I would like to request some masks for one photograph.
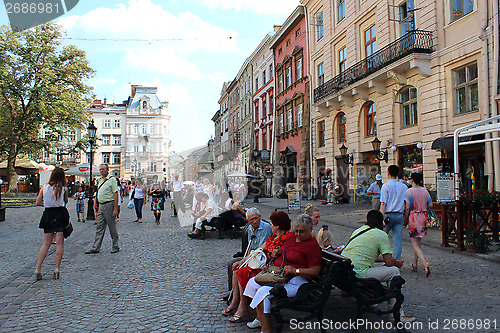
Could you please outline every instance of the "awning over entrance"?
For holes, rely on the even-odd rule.
[[[445,136],[447,137],[443,137],[435,139],[432,144],[431,149],[438,150],[445,150],[452,151],[453,149],[453,136]],[[467,142],[472,140],[472,136],[468,136],[464,137],[460,137],[459,142]]]

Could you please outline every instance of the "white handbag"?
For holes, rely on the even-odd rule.
[[[241,266],[242,267],[247,266],[253,269],[261,269],[265,266],[267,261],[267,257],[263,250],[261,249],[257,249],[251,251],[247,259]]]

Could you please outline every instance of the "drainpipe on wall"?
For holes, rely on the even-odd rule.
[[[489,42],[488,9],[488,2],[482,2],[482,18],[483,24],[482,24],[479,37],[482,41],[481,58],[483,79],[484,79],[483,99],[483,109],[484,119],[490,118],[492,115],[490,108],[490,77],[488,53]],[[488,177],[488,189],[492,189],[494,182],[493,158],[492,151],[492,146],[490,142],[485,142],[485,165],[486,163],[485,173]],[[485,137],[486,139],[491,138],[491,134],[487,133]]]
[[[500,0],[495,0],[497,1],[493,1],[493,12],[492,14],[494,19],[493,22],[493,55],[494,77],[493,79],[495,91],[491,91],[491,110],[492,116],[496,116],[500,114],[499,109],[500,105],[496,101],[496,97],[500,93],[498,90],[498,85],[500,84],[499,71],[499,55],[500,51],[499,44],[500,43],[499,36],[500,21],[499,20],[499,6]],[[492,144],[493,154],[492,152],[493,159],[494,175],[494,188],[496,191],[500,191],[500,142],[495,140]],[[498,134],[493,134],[492,137],[498,137]]]
[[[309,143],[310,147],[309,151],[310,159],[309,157],[310,165],[310,195],[309,199],[314,199],[315,195],[315,189],[316,183],[314,179],[316,173],[314,172],[313,151],[313,133],[313,126],[312,128],[313,120],[312,113],[314,112],[313,108],[314,100],[313,78],[312,73],[315,73],[310,69],[313,68],[310,53],[311,47],[310,43],[311,37],[310,25],[308,9],[306,5],[304,5],[304,12],[306,23],[307,45],[308,68],[309,82],[309,94],[310,98],[309,115]]]

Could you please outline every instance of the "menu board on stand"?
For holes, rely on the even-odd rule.
[[[300,193],[299,184],[297,183],[288,183],[287,182],[286,187],[288,198],[288,213],[292,210],[299,210],[299,213],[301,208],[300,197]]]

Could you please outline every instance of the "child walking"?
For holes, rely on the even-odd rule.
[[[77,191],[74,195],[74,199],[76,199],[77,200],[76,205],[76,210],[78,221],[79,222],[85,222],[84,213],[84,200],[86,196],[82,189],[82,187],[78,186]]]

